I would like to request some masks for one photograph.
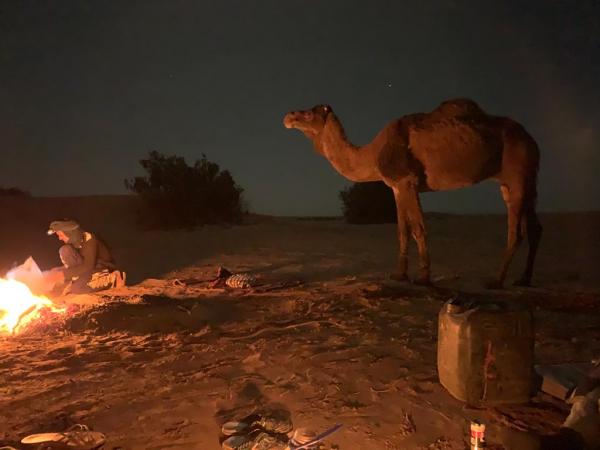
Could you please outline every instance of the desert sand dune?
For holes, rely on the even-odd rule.
[[[27,433],[64,429],[72,423],[84,423],[108,435],[107,449],[218,449],[219,424],[259,408],[284,408],[292,414],[295,425],[322,428],[339,421],[345,427],[326,442],[326,449],[462,449],[469,418],[480,417],[489,422],[491,448],[526,448],[527,432],[555,432],[567,413],[566,406],[542,396],[529,405],[481,410],[470,409],[448,395],[437,381],[436,362],[437,315],[443,302],[453,295],[485,295],[531,303],[536,317],[536,361],[543,363],[588,361],[600,353],[600,319],[596,313],[600,295],[600,240],[592,238],[600,225],[599,213],[541,214],[544,233],[534,278],[535,288],[483,291],[482,282],[493,275],[505,241],[505,216],[427,215],[435,288],[419,288],[387,279],[396,257],[395,225],[349,226],[339,219],[313,220],[251,216],[242,226],[208,226],[186,231],[140,231],[135,224],[135,199],[126,196],[60,199],[0,199],[3,215],[0,225],[0,268],[4,269],[32,254],[44,269],[57,263],[58,240],[44,234],[49,220],[70,216],[107,239],[131,285],[94,296],[87,304],[73,306],[66,318],[21,336],[0,339],[0,443],[15,445]],[[270,286],[287,280],[303,283],[271,290],[207,289],[205,281],[213,277],[219,264],[237,272],[252,272]],[[514,279],[522,267],[524,254],[519,254],[510,276]]]

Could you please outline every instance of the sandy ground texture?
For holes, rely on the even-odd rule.
[[[504,298],[531,304],[536,320],[536,363],[587,362],[600,355],[600,267],[600,241],[594,237],[600,226],[600,213],[541,215],[544,233],[535,278],[536,287],[486,291],[481,286],[496,270],[505,240],[504,216],[460,216],[429,214],[427,220],[435,288],[423,288],[391,281],[388,277],[397,250],[394,225],[350,226],[339,220],[251,217],[245,225],[168,232],[140,231],[135,227],[130,198],[1,200],[4,213],[0,226],[0,268],[4,269],[32,254],[44,269],[57,263],[57,240],[44,234],[47,223],[54,218],[74,217],[107,240],[128,275],[130,286],[96,295],[69,298],[69,313],[20,336],[0,338],[0,444],[15,445],[28,433],[62,430],[77,422],[107,434],[106,449],[218,449],[220,424],[258,410],[286,410],[296,425],[321,430],[339,421],[345,426],[324,443],[326,449],[464,449],[469,419],[480,418],[489,423],[489,448],[527,448],[530,433],[554,433],[567,414],[567,406],[541,394],[528,405],[475,409],[452,398],[438,382],[436,366],[437,314],[445,301],[456,296]],[[258,276],[264,286],[253,289],[209,289],[207,283],[219,266]],[[516,278],[525,258],[522,250],[516,259],[510,278]]]

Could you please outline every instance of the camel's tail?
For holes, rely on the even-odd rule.
[[[524,210],[520,221],[521,233],[529,237],[531,247],[531,242],[535,241],[534,247],[536,247],[542,232],[542,228],[536,212],[537,206],[538,192],[537,188],[539,167],[539,150],[535,141],[531,138],[530,148],[531,148],[529,164],[527,168],[527,172],[525,178],[525,196]],[[535,249],[532,257],[535,258]],[[533,262],[527,265],[533,265]]]
[[[505,119],[504,127],[504,149],[510,156],[507,160],[506,167],[503,167],[503,172],[506,171],[507,178],[516,173],[519,180],[520,188],[523,189],[524,211],[535,211],[538,196],[537,187],[540,158],[540,152],[536,141],[525,129],[522,125],[510,119]]]
[[[538,172],[539,167],[536,165],[535,169],[531,171],[531,174],[527,181],[527,195],[528,195],[526,207],[535,211],[537,204],[538,192],[537,190]]]
[[[528,198],[528,202],[527,209],[535,211],[537,204],[538,192],[537,188],[539,167],[540,159],[540,154],[539,149],[536,142],[532,138],[532,142],[531,144],[533,149],[532,154],[532,159],[530,162],[529,172],[526,181],[527,185],[526,186]]]

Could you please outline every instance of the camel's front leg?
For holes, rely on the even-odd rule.
[[[400,281],[407,281],[408,277],[407,273],[408,267],[408,231],[407,216],[404,204],[398,199],[403,200],[394,190],[394,193],[396,202],[397,220],[397,233],[399,245],[397,269],[392,275],[392,279]]]
[[[408,182],[398,189],[394,189],[398,211],[404,211],[404,227],[406,230],[406,219],[408,219],[413,237],[417,244],[419,256],[419,271],[415,283],[426,285],[430,284],[430,261],[426,238],[426,232],[423,215],[418,193],[413,183]],[[404,242],[404,256],[406,257],[406,250],[407,242]],[[403,256],[402,241],[401,242],[400,259]],[[400,227],[400,216],[399,218],[399,229]]]

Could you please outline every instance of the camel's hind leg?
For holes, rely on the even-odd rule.
[[[500,288],[503,286],[509,266],[522,239],[521,229],[520,227],[523,216],[523,190],[517,186],[508,186],[504,184],[501,187],[502,196],[507,208],[507,212],[508,232],[506,249],[498,275],[496,280],[487,285],[491,288]]]
[[[542,235],[543,229],[535,210],[535,201],[530,201],[525,205],[525,209],[522,221],[522,232],[527,234],[529,248],[525,270],[521,276],[514,284],[520,286],[529,286],[531,283],[531,279],[535,260],[540,240]]]

